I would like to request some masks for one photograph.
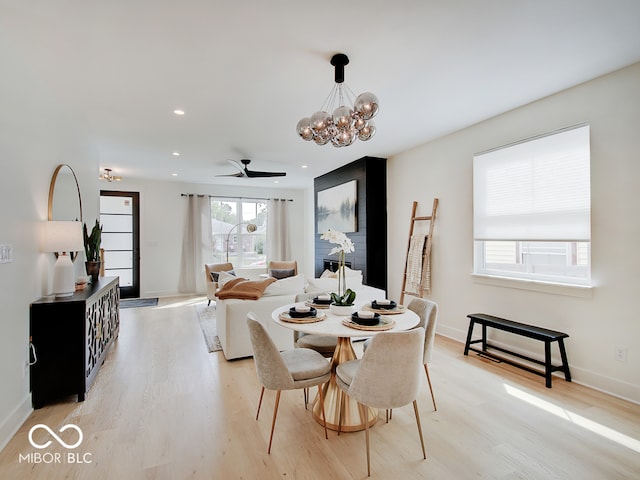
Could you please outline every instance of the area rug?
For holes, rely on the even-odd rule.
[[[204,338],[206,344],[209,352],[214,352],[221,351],[222,349],[219,339],[217,335],[216,326],[215,306],[209,306],[205,303],[201,304],[198,304],[194,306]]]
[[[139,298],[125,299],[121,299],[119,304],[120,308],[133,308],[140,307],[157,306],[158,302],[158,298],[156,297],[154,298]]]

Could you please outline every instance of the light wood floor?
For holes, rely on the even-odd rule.
[[[0,455],[0,479],[335,479],[366,478],[364,432],[337,434],[331,431],[326,441],[322,429],[303,406],[301,391],[283,392],[271,456],[266,453],[275,393],[267,391],[259,422],[254,419],[260,390],[251,358],[228,362],[220,353],[207,353],[192,304],[183,299],[161,300],[160,308],[122,309],[120,338],[109,355],[84,403],[69,399],[34,412]],[[640,478],[640,407],[556,377],[551,390],[544,387],[544,379],[506,365],[499,365],[473,356],[463,357],[461,344],[438,336],[430,370],[439,410],[434,413],[425,378],[419,401],[428,459],[423,461],[411,405],[394,411],[391,423],[378,422],[371,430],[372,479],[603,479]],[[61,453],[62,463],[36,464],[18,458],[36,451],[28,442],[29,429],[40,422],[55,431],[72,422],[84,431],[84,442],[74,451],[92,462],[86,464],[68,463],[67,451],[56,442],[42,452]],[[51,437],[41,430],[43,441]]]

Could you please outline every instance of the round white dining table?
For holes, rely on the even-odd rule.
[[[350,317],[333,315],[328,309],[317,309],[318,316],[326,315],[324,319],[313,323],[297,323],[285,321],[280,318],[281,314],[287,313],[292,306],[302,303],[285,305],[276,309],[272,312],[272,320],[283,327],[305,333],[338,337],[337,345],[331,360],[331,378],[323,387],[323,395],[327,428],[337,431],[340,418],[340,390],[336,382],[335,376],[336,368],[340,364],[357,358],[351,342],[351,338],[370,337],[382,332],[378,330],[361,330],[344,325],[342,321]],[[372,425],[377,421],[378,415],[377,409],[368,408],[368,419],[362,419],[356,402],[345,396],[341,432],[357,431],[365,429],[365,421]],[[419,324],[419,317],[414,311],[404,308],[402,313],[381,315],[386,319],[394,322],[394,327],[384,331],[389,332],[409,330]],[[312,411],[315,419],[322,424],[322,412],[317,395]]]

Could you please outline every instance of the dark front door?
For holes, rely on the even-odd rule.
[[[137,298],[140,294],[140,284],[139,219],[139,192],[101,191],[100,202],[100,221],[103,227],[102,236],[102,247],[104,251],[104,266],[105,276],[119,276],[120,298]]]

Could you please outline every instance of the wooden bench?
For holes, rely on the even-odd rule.
[[[552,388],[552,373],[556,371],[564,372],[565,380],[571,382],[571,377],[563,339],[569,337],[568,334],[517,322],[485,314],[468,314],[470,322],[464,352],[467,356],[470,349],[481,354],[523,369],[546,378],[546,388]],[[545,362],[487,343],[487,338],[487,327],[493,328],[545,342]],[[545,367],[543,371],[536,369],[515,361],[499,356],[487,351],[488,347]],[[557,342],[562,360],[562,366],[553,366],[551,360],[551,342]],[[482,325],[482,338],[471,341],[473,330],[476,323]],[[471,344],[482,343],[482,349],[472,348]]]

